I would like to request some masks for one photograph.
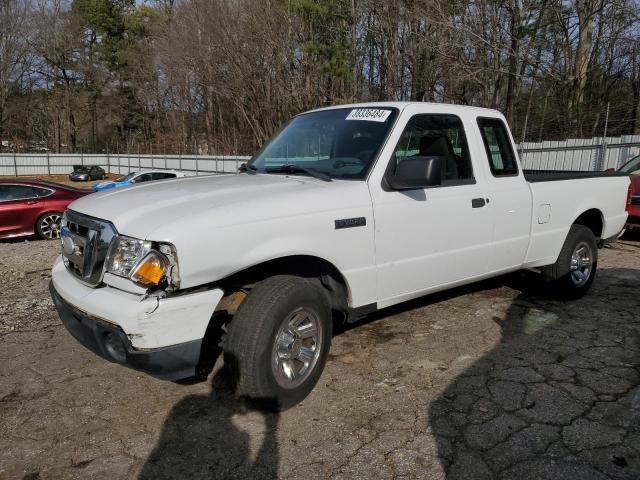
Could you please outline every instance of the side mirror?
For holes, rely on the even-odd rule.
[[[392,189],[397,190],[421,189],[441,185],[442,181],[442,171],[443,161],[442,157],[430,156],[415,156],[405,158],[397,165],[395,174],[386,176],[387,182]]]

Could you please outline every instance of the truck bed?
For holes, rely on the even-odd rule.
[[[526,180],[531,183],[551,181],[570,180],[589,178],[605,177],[628,176],[628,174],[620,172],[585,171],[573,171],[551,170],[524,170],[523,172]]]

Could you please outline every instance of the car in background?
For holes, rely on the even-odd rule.
[[[91,190],[82,190],[54,183],[39,181],[2,179],[0,183],[0,239],[11,238],[36,234],[44,239],[54,239],[59,238],[62,213],[72,201],[91,193]]]
[[[74,171],[69,175],[69,179],[73,181],[81,181],[102,180],[106,178],[106,174],[105,170],[101,167],[96,165],[74,165]]]
[[[618,172],[629,174],[631,181],[628,198],[627,207],[627,211],[629,215],[626,227],[628,229],[636,229],[640,228],[640,154],[626,163],[620,168],[619,167]]]
[[[132,172],[113,181],[104,182],[93,185],[93,190],[98,191],[125,186],[151,181],[173,179],[186,176],[183,172],[168,170],[151,170],[149,171]]]

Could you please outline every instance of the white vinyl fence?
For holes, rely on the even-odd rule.
[[[121,154],[117,155],[97,154],[19,154],[7,153],[0,155],[0,175],[22,175],[27,176],[36,175],[67,174],[72,172],[74,165],[99,165],[109,173],[118,174],[126,174],[132,171],[153,169],[158,170],[177,170],[182,171],[189,175],[198,175],[220,173],[236,173],[242,163],[246,162],[250,157],[245,156],[167,155],[131,155]]]
[[[535,170],[599,171],[611,168],[617,169],[636,156],[640,155],[640,135],[628,135],[630,136],[584,139],[571,139],[564,141],[546,141],[538,143],[525,142],[517,146],[524,169]]]

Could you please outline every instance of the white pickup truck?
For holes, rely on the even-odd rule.
[[[50,290],[63,323],[77,340],[102,357],[168,380],[209,375],[220,343],[239,395],[272,401],[282,408],[295,404],[311,391],[322,372],[330,346],[334,322],[350,322],[370,312],[433,292],[526,268],[538,268],[557,294],[574,299],[587,292],[596,274],[598,247],[615,238],[625,225],[628,176],[612,174],[551,173],[531,175],[523,172],[503,116],[499,112],[478,108],[426,103],[373,103],[325,108],[297,115],[236,174],[190,178],[127,187],[83,197],[69,206],[62,223],[62,253],[53,268]]]

